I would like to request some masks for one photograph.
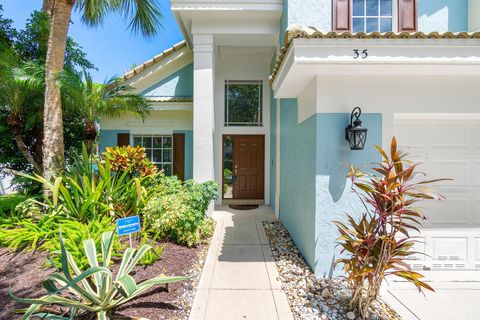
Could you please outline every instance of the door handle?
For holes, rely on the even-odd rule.
[[[238,174],[238,167],[239,166],[235,165],[234,174],[236,177]]]

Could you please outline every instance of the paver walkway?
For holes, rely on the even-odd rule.
[[[224,206],[216,208],[213,216],[217,222],[215,233],[212,240],[190,316],[190,320],[209,320],[252,319],[259,320],[292,319],[287,299],[281,288],[281,284],[277,279],[277,271],[263,227],[262,221],[275,219],[273,211],[270,207],[263,206],[255,210],[239,211]]]

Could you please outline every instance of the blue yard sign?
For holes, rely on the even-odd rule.
[[[128,217],[119,219],[117,221],[118,236],[128,235],[137,232],[141,231],[140,218],[137,214],[137,216]]]

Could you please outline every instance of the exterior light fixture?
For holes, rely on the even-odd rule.
[[[350,122],[349,126],[345,130],[345,138],[348,142],[351,150],[363,150],[366,142],[367,134],[368,129],[361,126],[362,122],[360,119],[361,113],[361,108],[357,107],[353,109],[351,115]]]

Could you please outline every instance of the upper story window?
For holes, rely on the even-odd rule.
[[[352,9],[352,26],[353,32],[364,32],[368,33],[375,32],[390,32],[393,28],[393,11],[392,0],[353,0]]]
[[[332,22],[332,29],[337,32],[364,32],[368,33],[375,32],[387,32],[391,31],[402,32],[413,32],[417,31],[418,20],[417,13],[417,0],[332,0],[333,7]]]
[[[235,81],[227,80],[225,83],[225,126],[263,126],[263,121],[262,116],[263,108],[262,104],[263,88],[262,81]]]

